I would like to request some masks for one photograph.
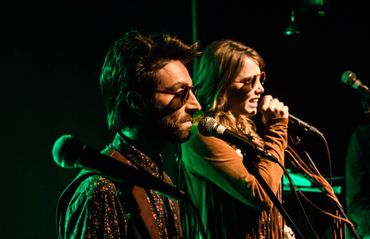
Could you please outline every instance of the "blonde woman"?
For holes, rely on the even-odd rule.
[[[275,195],[281,200],[280,184],[283,172],[279,165],[263,158],[259,158],[254,155],[243,156],[237,147],[215,137],[207,137],[200,134],[195,123],[192,130],[192,136],[189,141],[182,144],[182,157],[184,169],[184,177],[187,187],[187,192],[197,206],[207,233],[207,237],[212,239],[225,238],[231,239],[246,238],[283,238],[283,226],[282,218],[259,182],[243,163],[243,159],[256,162],[258,171]],[[221,40],[211,43],[202,54],[198,71],[193,80],[198,89],[197,98],[203,108],[200,117],[209,116],[214,118],[221,124],[244,137],[247,137],[259,146],[263,148],[284,164],[284,151],[287,146],[288,108],[280,101],[270,95],[263,95],[264,89],[263,85],[266,79],[265,64],[260,55],[253,49],[239,42],[231,40]],[[253,119],[260,110],[262,123],[265,127],[263,134],[259,135]]]

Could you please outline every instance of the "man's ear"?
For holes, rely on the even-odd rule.
[[[133,112],[138,115],[141,116],[145,113],[146,105],[144,99],[142,95],[135,91],[129,91],[126,96],[126,102]]]

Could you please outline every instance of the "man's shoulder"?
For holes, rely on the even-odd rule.
[[[80,182],[74,193],[75,194],[82,194],[87,196],[100,195],[115,195],[117,190],[116,185],[110,180],[100,175],[96,174],[91,174],[86,177],[80,181]]]

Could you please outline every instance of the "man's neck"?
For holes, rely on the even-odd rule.
[[[161,139],[157,134],[150,133],[150,131],[144,130],[138,130],[140,129],[130,127],[130,128],[127,127],[121,131],[124,136],[130,139],[130,140],[135,147],[141,151],[146,155],[153,159],[158,158],[158,154],[159,156],[163,151],[166,145],[166,142]]]

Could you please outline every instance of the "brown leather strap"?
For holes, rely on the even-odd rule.
[[[138,208],[140,212],[140,216],[144,223],[146,227],[151,238],[160,238],[160,234],[159,229],[153,216],[153,215],[150,204],[149,204],[145,190],[143,188],[136,186],[135,185],[132,189],[132,193],[136,201],[139,208]]]
[[[137,204],[139,213],[141,218],[144,223],[147,230],[151,238],[156,239],[160,239],[160,234],[159,229],[157,225],[152,211],[151,206],[144,188],[140,187],[136,185],[133,185],[131,191],[134,198]],[[114,158],[126,164],[130,165],[134,167],[132,163],[128,160],[119,152],[115,150],[111,149],[107,149],[107,150],[102,151],[102,153]]]
[[[180,210],[180,207],[178,203],[175,203],[174,206],[174,212],[176,215],[176,225],[181,225]],[[173,185],[173,183],[170,177],[165,173],[163,173],[163,181],[171,185]],[[182,230],[181,226],[178,228],[180,235],[182,235]]]

